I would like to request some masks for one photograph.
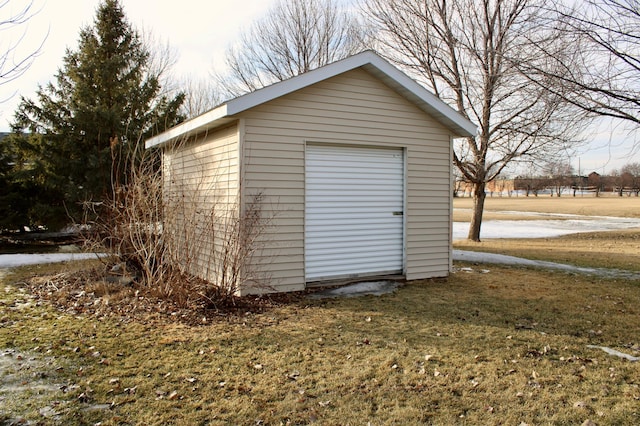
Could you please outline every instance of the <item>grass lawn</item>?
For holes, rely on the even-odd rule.
[[[466,240],[459,240],[454,242],[454,248],[464,250],[476,251],[511,255],[531,259],[571,264],[584,267],[608,268],[635,271],[640,271],[640,229],[629,229],[629,230],[572,234],[554,238],[528,239],[487,239],[479,243]]]
[[[582,424],[588,420],[598,425],[640,424],[640,362],[631,362],[587,345],[605,346],[635,356],[640,356],[640,281],[602,278],[522,268],[460,264],[449,278],[406,283],[395,294],[313,301],[303,295],[225,316],[166,309],[166,302],[152,300],[133,289],[97,284],[71,291],[60,285],[58,272],[87,267],[87,262],[0,270],[0,423],[135,425],[290,425],[306,424],[339,425],[438,424],[499,425]],[[457,248],[483,250],[583,265],[639,270],[639,231],[630,230],[534,240],[494,240],[478,244],[457,242]],[[590,199],[579,205],[570,197],[545,201],[544,211],[584,214],[587,207],[596,215],[637,215],[639,210],[633,197],[609,203],[610,212],[599,199]],[[539,211],[531,199],[487,201],[489,213],[504,210]],[[34,296],[24,282],[35,273],[42,276],[34,281],[41,297]],[[54,302],[64,299],[64,309]]]
[[[600,197],[574,197],[566,194],[559,198],[546,196],[533,197],[486,197],[484,220],[497,219],[505,219],[516,220],[518,216],[500,214],[500,212],[507,211],[570,214],[593,216],[632,217],[640,218],[640,197],[621,197],[609,195]],[[471,217],[471,210],[473,206],[473,198],[454,198],[454,221],[469,221]],[[526,214],[521,216],[521,219],[531,219]],[[541,219],[539,216],[534,218]]]
[[[241,313],[224,318],[210,318],[201,325],[187,325],[172,317],[152,314],[132,318],[82,313],[82,305],[63,313],[34,298],[19,284],[25,270],[4,277],[0,302],[0,346],[13,367],[4,369],[0,394],[0,420],[21,418],[46,424],[158,425],[171,424],[323,424],[338,425],[389,424],[580,424],[589,419],[600,425],[640,424],[640,366],[586,345],[603,345],[638,356],[640,329],[640,283],[522,269],[470,266],[447,279],[411,282],[392,295],[330,300],[301,299],[275,306],[261,313]],[[119,297],[116,291],[96,299],[96,304],[107,304]],[[38,386],[33,390],[23,389],[28,382]]]
[[[479,243],[466,240],[454,240],[454,248],[460,249],[512,255],[532,259],[572,264],[584,267],[610,268],[635,271],[640,271],[640,229],[630,229],[618,231],[571,234],[554,238],[526,239],[486,239]],[[640,217],[640,198],[636,197],[569,197],[553,198],[548,197],[490,197],[486,199],[484,220],[511,220],[544,219],[544,217],[533,217],[525,212],[533,212],[598,216]],[[471,216],[472,200],[468,198],[455,198],[454,203],[454,221],[469,221]],[[518,215],[502,213],[506,211],[526,213]],[[552,220],[558,217],[547,217]]]

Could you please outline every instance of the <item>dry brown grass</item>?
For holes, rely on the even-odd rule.
[[[636,271],[640,271],[640,229],[627,229],[629,230],[572,234],[554,238],[526,239],[488,239],[479,243],[462,240],[454,241],[454,248],[458,249],[511,255],[531,259],[571,264],[584,267],[609,268]]]
[[[496,219],[528,219],[533,218],[525,214],[520,217],[512,215],[507,215],[499,212],[509,211],[572,214],[595,216],[633,217],[640,218],[640,197],[619,197],[615,196],[597,197],[573,197],[565,195],[559,198],[546,196],[534,197],[487,197],[485,203],[485,220]],[[467,209],[454,211],[454,221],[469,221],[471,216],[472,198],[454,198],[454,209]]]
[[[247,425],[325,424],[330,425],[395,424],[549,424],[553,425],[580,424],[590,419],[599,425],[640,424],[640,365],[615,357],[587,345],[607,346],[640,357],[640,282],[508,267],[458,264],[459,270],[448,279],[411,282],[389,296],[323,300],[299,299],[258,312],[240,312],[224,317],[202,318],[199,325],[187,325],[176,316],[141,310],[133,321],[106,314],[104,309],[77,310],[73,305],[77,292],[65,296],[70,309],[61,311],[27,293],[24,286],[8,284],[28,277],[29,267],[2,278],[4,291],[0,293],[0,349],[16,348],[25,355],[13,364],[18,375],[10,380],[58,385],[56,392],[27,391],[7,393],[0,390],[0,422],[8,422],[20,417],[39,424],[168,425],[176,424]],[[569,263],[638,270],[638,231],[582,234],[552,239],[485,242],[475,248]],[[116,301],[119,293],[111,286],[97,284],[87,289],[95,292],[95,303],[77,297],[88,305],[105,306]],[[55,274],[71,265],[43,266],[40,272]],[[626,205],[597,214],[623,215]],[[534,210],[536,206],[520,207],[504,203],[501,209]],[[556,212],[572,213],[558,203]],[[0,380],[9,380],[3,371]]]
[[[61,313],[42,303],[22,304],[30,297],[11,286],[1,294],[0,347],[20,349],[33,358],[55,357],[56,361],[44,373],[52,382],[64,384],[66,390],[36,399],[27,397],[0,408],[7,419],[20,415],[43,424],[237,424],[241,425],[318,424],[341,425],[394,424],[580,424],[589,418],[599,425],[636,424],[640,421],[640,363],[632,363],[589,348],[589,344],[608,346],[639,356],[640,283],[494,266],[456,273],[448,279],[412,282],[391,295],[315,301],[304,299],[257,314],[239,314],[193,327],[152,315],[133,322],[121,322],[115,317]],[[60,416],[49,420],[38,413],[45,404]]]
[[[462,240],[454,241],[454,248],[468,250],[504,254],[538,260],[543,260],[589,267],[611,268],[636,271],[640,271],[640,229],[630,229],[621,231],[580,233],[554,238],[526,239],[488,239],[479,243]],[[559,198],[543,197],[487,197],[486,202],[484,220],[517,220],[544,219],[544,216],[531,216],[526,212],[624,217],[640,217],[640,197],[610,197],[563,197]],[[464,221],[470,219],[471,198],[459,198],[454,200],[454,208],[459,209],[454,211],[454,220]],[[523,212],[515,214],[504,212]],[[558,217],[548,216],[550,220]]]

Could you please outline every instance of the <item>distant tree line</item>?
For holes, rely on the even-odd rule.
[[[527,196],[531,195],[536,196],[545,191],[551,191],[551,195],[559,197],[566,193],[575,196],[579,193],[589,192],[597,196],[604,192],[616,193],[620,196],[627,195],[640,196],[640,163],[629,163],[618,170],[614,170],[606,175],[602,175],[592,171],[588,176],[578,175],[571,173],[542,174],[534,176],[519,176],[513,179],[513,186],[514,190],[523,192]]]
[[[598,196],[602,193],[612,193],[622,196],[640,196],[640,163],[630,163],[605,175],[593,172],[585,176],[576,174],[570,166],[555,169],[541,168],[537,173],[521,174],[514,178],[498,177],[486,185],[486,195],[491,196],[512,196],[516,193],[527,196],[538,196],[544,193],[558,197],[565,195],[577,196],[579,194],[589,193]],[[462,177],[457,174],[453,193],[454,197],[473,195],[473,186]]]

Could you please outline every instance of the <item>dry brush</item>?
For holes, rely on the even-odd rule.
[[[128,177],[126,182],[115,185],[112,197],[108,202],[90,205],[94,219],[88,225],[87,241],[112,255],[108,265],[113,273],[129,275],[140,285],[183,306],[188,306],[195,303],[216,307],[232,303],[240,290],[240,286],[261,290],[268,289],[268,275],[256,269],[252,260],[261,250],[264,244],[263,236],[272,219],[263,214],[263,193],[243,194],[240,182],[233,184],[223,174],[211,173],[207,162],[220,160],[203,158],[190,160],[189,172],[185,174],[184,159],[177,155],[187,142],[181,142],[161,152],[148,151],[135,153],[128,160]],[[242,196],[247,198],[241,203]]]

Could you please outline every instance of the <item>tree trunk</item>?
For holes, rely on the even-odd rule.
[[[485,187],[485,182],[480,183],[476,182],[473,186],[474,186],[474,207],[469,230],[468,237],[469,240],[477,242],[480,242],[480,234],[485,198],[486,198]]]

